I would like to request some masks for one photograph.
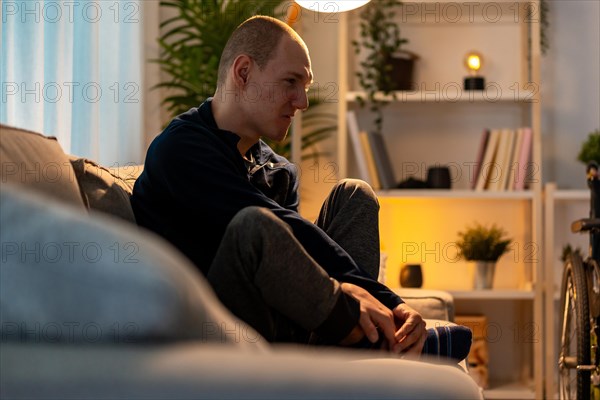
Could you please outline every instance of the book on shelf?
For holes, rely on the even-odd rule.
[[[520,128],[516,130],[505,128],[503,129],[491,129],[487,135],[484,131],[481,140],[477,158],[474,190],[479,191],[485,190],[496,191],[504,191],[523,190],[528,171],[531,149],[531,141],[532,137],[530,128]]]
[[[505,163],[510,138],[509,137],[509,130],[500,128],[499,133],[496,155],[493,164],[492,171],[489,175],[487,189],[493,191],[499,191],[503,190],[504,174],[506,166]]]
[[[360,131],[359,136],[362,147],[367,164],[368,173],[370,178],[369,181],[374,190],[380,190],[381,186],[379,178],[379,172],[375,163],[375,159],[371,145],[369,141],[368,135],[366,131]]]
[[[475,191],[482,191],[489,188],[489,184],[496,178],[492,174],[497,174],[495,166],[497,150],[500,137],[500,130],[496,129],[491,129],[486,145],[483,160],[479,169],[479,173],[476,179]]]
[[[475,189],[481,169],[488,140],[489,140],[490,133],[490,129],[484,129],[481,136],[476,160],[474,173],[472,179],[471,185],[471,189]]]
[[[532,132],[531,128],[526,127],[521,129],[522,133],[522,139],[519,148],[518,161],[516,167],[516,175],[514,183],[514,190],[524,190],[527,177],[527,173],[531,157],[532,136]]]
[[[356,164],[358,169],[358,178],[363,180],[372,184],[373,183],[369,178],[369,172],[365,155],[362,144],[361,145],[360,132],[357,117],[354,111],[351,110],[347,112],[347,118],[348,130],[352,146],[356,160]]]
[[[517,174],[519,159],[520,150],[522,146],[523,140],[523,130],[524,129],[520,128],[515,131],[514,135],[514,143],[509,174],[506,187],[507,191],[514,191]]]
[[[395,188],[398,183],[396,180],[392,165],[388,154],[383,135],[377,132],[369,132],[367,133],[375,164],[375,165],[379,175],[379,182],[382,189],[387,190]]]
[[[504,191],[508,189],[509,182],[514,150],[515,131],[511,129],[504,129],[501,131],[501,135],[504,136],[504,147],[502,152],[503,156],[499,161],[500,172],[500,176],[495,190]]]

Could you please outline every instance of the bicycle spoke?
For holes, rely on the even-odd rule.
[[[577,396],[574,388],[576,388],[576,373],[575,369],[577,365],[577,359],[573,350],[573,335],[576,330],[573,325],[573,316],[575,309],[573,284],[570,276],[568,276],[566,281],[565,298],[563,309],[563,321],[561,335],[561,349],[559,362],[560,370],[560,375],[559,386],[561,399],[573,399]]]
[[[561,399],[590,399],[590,370],[581,367],[590,364],[590,346],[589,337],[590,330],[589,311],[585,273],[585,264],[579,255],[571,254],[565,265],[562,284],[561,309],[562,313],[561,340],[559,359],[559,394]]]

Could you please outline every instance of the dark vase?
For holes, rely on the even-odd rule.
[[[423,283],[422,269],[420,264],[406,264],[401,268],[400,275],[400,283],[402,287],[413,288],[420,288]]]
[[[451,177],[449,168],[444,166],[439,166],[437,167],[432,167],[428,168],[427,175],[427,183],[429,188],[436,189],[451,189]]]
[[[405,50],[402,50],[392,56],[386,56],[386,63],[389,70],[387,79],[385,82],[379,81],[378,86],[380,90],[388,91],[407,90],[414,90],[414,84],[413,79],[414,71],[414,67],[418,57],[416,54]]]

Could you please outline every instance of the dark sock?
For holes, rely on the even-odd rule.
[[[423,354],[454,359],[460,361],[466,358],[470,350],[472,339],[472,333],[470,329],[464,326],[456,325],[454,326],[441,326],[433,328],[427,330],[427,338],[422,353]]]
[[[470,350],[472,339],[472,332],[469,328],[459,325],[454,325],[450,326],[443,326],[427,329],[427,338],[422,353],[431,356],[435,356],[439,358],[448,358],[460,361],[466,358]],[[383,348],[385,339],[381,333],[377,342],[373,343],[365,336],[358,342],[348,347],[359,349],[369,349],[380,350]]]

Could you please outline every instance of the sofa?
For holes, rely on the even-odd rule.
[[[0,124],[0,219],[2,251],[0,273],[0,398],[77,398],[309,399],[421,399],[481,399],[481,390],[460,366],[434,359],[410,360],[378,352],[267,343],[257,332],[237,319],[220,303],[203,277],[182,254],[161,238],[137,226],[129,202],[132,187],[142,168],[136,164],[107,169],[88,159],[65,154],[56,139]],[[446,292],[406,291],[407,301],[422,312],[446,321],[432,320],[428,324],[448,323],[453,314],[452,300]]]

